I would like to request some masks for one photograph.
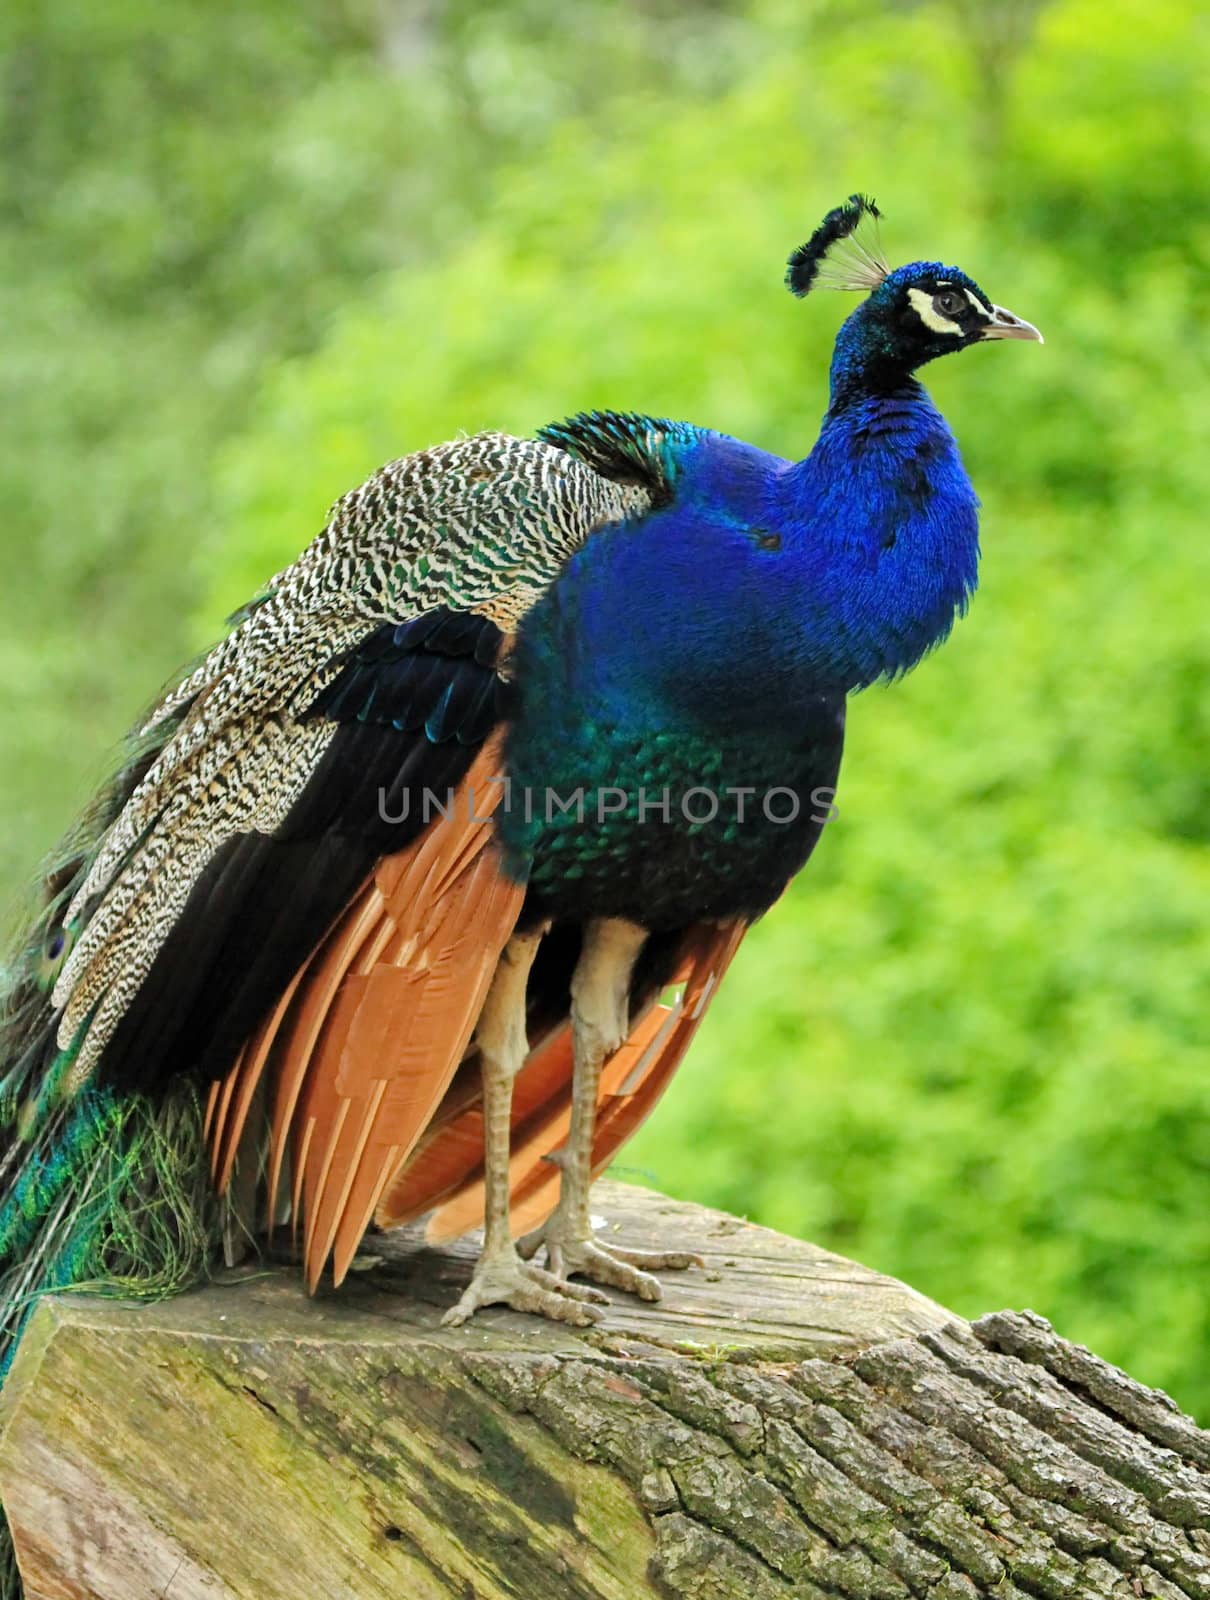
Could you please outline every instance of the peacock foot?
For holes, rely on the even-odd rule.
[[[684,1270],[691,1266],[704,1266],[703,1258],[695,1253],[682,1251],[642,1251],[599,1243],[585,1227],[567,1223],[557,1210],[547,1222],[518,1241],[516,1247],[520,1257],[527,1261],[545,1246],[549,1274],[566,1287],[566,1280],[573,1274],[634,1294],[646,1301],[653,1302],[661,1298],[663,1288],[653,1272],[660,1270]]]
[[[555,1321],[585,1327],[599,1321],[602,1314],[597,1307],[608,1303],[607,1298],[596,1290],[567,1282],[552,1273],[521,1259],[510,1240],[505,1247],[481,1253],[469,1285],[455,1306],[443,1315],[442,1325],[454,1327],[461,1326],[478,1310],[489,1305],[504,1304],[516,1310],[541,1315]]]

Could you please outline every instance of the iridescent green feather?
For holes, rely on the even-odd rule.
[[[184,1084],[164,1101],[90,1087],[68,1094],[75,1048],[58,1049],[50,990],[80,928],[62,926],[62,913],[85,878],[105,832],[180,722],[180,713],[127,742],[121,767],[43,869],[40,898],[11,959],[0,971],[0,1358],[0,1381],[7,1372],[28,1316],[45,1293],[81,1292],[154,1299],[178,1292],[203,1276],[221,1248],[225,1208],[212,1192],[205,1152],[201,1110],[195,1088]],[[20,1600],[21,1588],[6,1524],[0,1511],[0,1600]]]

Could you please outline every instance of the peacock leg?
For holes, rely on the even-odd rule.
[[[526,989],[531,966],[545,929],[530,933],[514,936],[501,955],[476,1031],[482,1071],[486,1194],[484,1243],[471,1282],[458,1302],[442,1319],[445,1325],[460,1326],[481,1307],[499,1303],[584,1327],[599,1319],[600,1313],[591,1302],[604,1303],[603,1294],[568,1283],[519,1258],[510,1229],[510,1141],[513,1080],[527,1057]]]
[[[560,1199],[548,1222],[518,1241],[517,1252],[527,1260],[545,1245],[548,1266],[559,1281],[574,1273],[654,1301],[660,1299],[661,1287],[651,1270],[684,1268],[701,1262],[701,1258],[688,1252],[644,1252],[603,1245],[594,1240],[589,1205],[594,1139],[602,1065],[629,1033],[628,998],[634,965],[647,936],[644,929],[620,918],[593,921],[585,929],[583,949],[572,980],[571,999],[574,1063],[571,1123],[567,1142],[558,1159],[562,1170]]]

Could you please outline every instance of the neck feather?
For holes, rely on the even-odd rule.
[[[901,371],[891,389],[837,387],[816,446],[805,460],[787,470],[780,489],[784,514],[810,530],[812,589],[819,608],[810,625],[819,632],[808,645],[820,663],[850,690],[907,671],[946,636],[977,584],[978,502],[947,424],[919,383]]]
[[[836,345],[830,371],[830,396],[829,415],[843,411],[864,401],[892,396],[922,397],[928,404],[926,392],[900,360],[881,353],[864,340],[841,338]]]

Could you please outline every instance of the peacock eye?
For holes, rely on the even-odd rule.
[[[933,307],[941,315],[947,318],[953,319],[958,317],[966,307],[967,302],[957,291],[950,289],[940,291],[934,296]]]

